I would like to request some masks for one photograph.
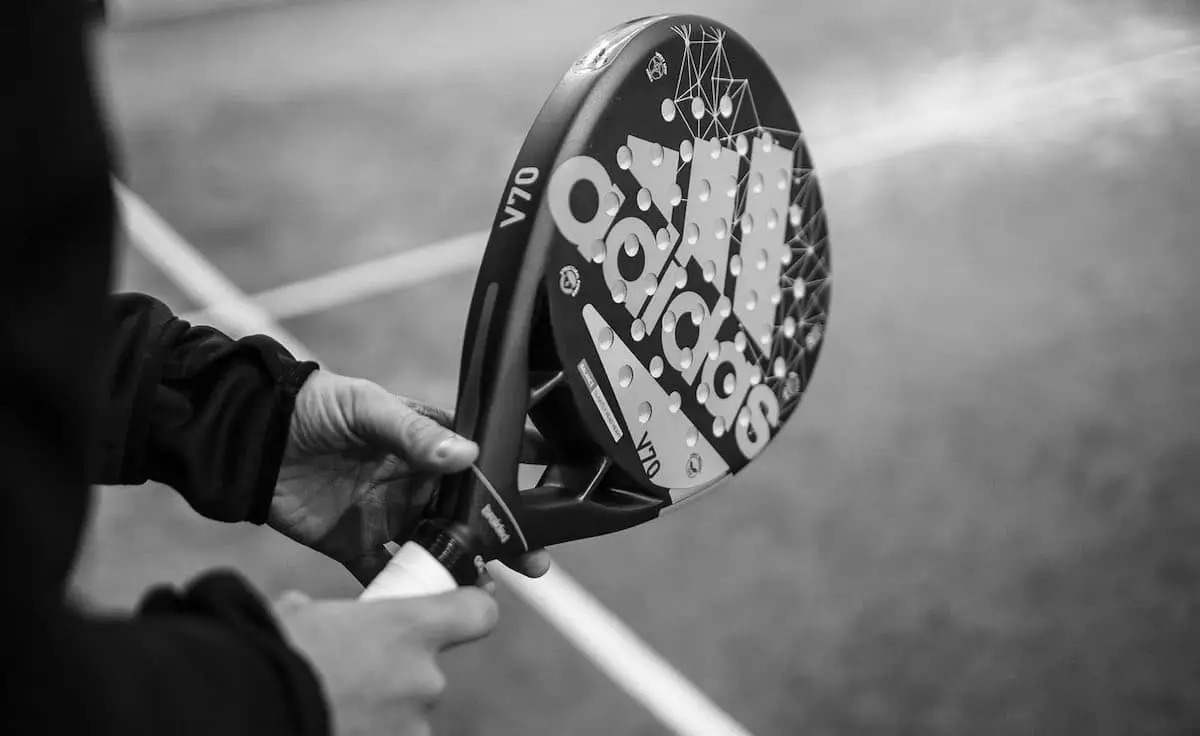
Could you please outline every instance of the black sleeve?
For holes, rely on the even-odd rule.
[[[65,603],[67,582],[78,551],[89,502],[89,480],[103,464],[96,452],[102,419],[113,215],[107,146],[90,84],[80,4],[71,0],[11,0],[0,14],[0,67],[6,76],[0,88],[0,309],[0,578],[4,585],[4,621],[0,631],[0,734],[224,734],[228,735],[321,734],[328,730],[326,707],[314,672],[276,630],[270,612],[245,584],[227,572],[207,576],[183,591],[158,590],[135,617],[99,618],[78,613]]]
[[[6,652],[3,713],[0,717],[0,732],[7,734],[87,734],[91,735],[170,734],[174,736],[325,736],[329,731],[323,693],[307,665],[286,644],[266,608],[235,573],[217,572],[206,575],[181,592],[162,587],[148,596],[137,619],[85,617],[61,606],[43,612],[35,630],[22,632],[23,640]]]
[[[210,327],[193,326],[174,316],[164,304],[144,294],[123,294],[114,298],[112,341],[101,402],[100,445],[96,483],[139,484],[151,479],[176,488],[199,513],[221,521],[265,522],[285,445],[296,393],[317,364],[297,361],[271,338],[257,336],[234,340]]]

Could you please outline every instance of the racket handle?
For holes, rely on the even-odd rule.
[[[456,589],[459,584],[442,563],[420,544],[410,541],[405,543],[388,564],[367,587],[360,596],[362,601],[419,597],[438,594]]]

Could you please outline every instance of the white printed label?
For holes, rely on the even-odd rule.
[[[610,432],[615,443],[622,438],[624,433],[619,421],[613,412],[610,405],[605,397],[601,388],[597,383],[585,360],[578,363],[578,370],[595,404]]]

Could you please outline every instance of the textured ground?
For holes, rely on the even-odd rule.
[[[835,251],[835,300],[828,342],[801,417],[736,485],[655,526],[557,551],[557,559],[755,734],[1179,734],[1200,732],[1200,348],[1191,319],[1200,311],[1200,62],[1200,13],[1193,2],[693,2],[691,7],[737,26],[776,67],[799,112],[823,176]],[[643,3],[406,3],[371,1],[296,6],[116,28],[99,49],[131,185],[245,290],[252,292],[485,226],[524,131],[559,74],[601,29],[650,11]],[[451,655],[452,694],[438,717],[440,734],[660,734],[664,731],[515,598],[503,592],[504,622],[486,643]],[[272,594],[293,586],[317,595],[354,593],[342,571],[266,531],[198,522],[165,488],[106,489],[78,583],[99,604],[128,607],[153,580],[179,580],[214,564],[237,565]],[[450,400],[471,272],[288,322],[287,327],[336,368],[432,400]],[[129,253],[123,283],[190,307],[169,282]]]

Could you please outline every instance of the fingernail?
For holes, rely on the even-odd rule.
[[[435,449],[435,455],[439,458],[444,459],[448,457],[454,452],[455,446],[458,442],[458,437],[450,436],[442,440]]]

